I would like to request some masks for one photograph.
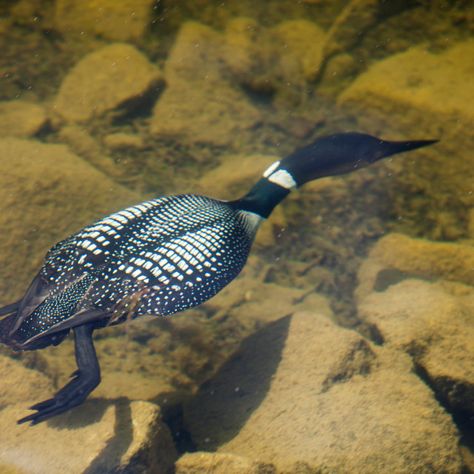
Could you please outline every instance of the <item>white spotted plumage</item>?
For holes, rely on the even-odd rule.
[[[168,315],[199,304],[213,296],[236,276],[244,265],[256,231],[261,219],[254,214],[234,208],[227,203],[202,196],[188,195],[178,195],[147,201],[111,215],[87,227],[54,247],[47,256],[42,272],[54,284],[58,294],[74,280],[86,274],[89,284],[74,311],[91,306],[109,313],[135,295],[140,295],[134,309],[134,316],[145,314]],[[65,319],[71,314],[64,314]]]

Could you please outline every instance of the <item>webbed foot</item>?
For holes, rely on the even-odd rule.
[[[78,369],[72,375],[73,378],[60,390],[52,398],[29,407],[37,412],[18,420],[18,424],[30,422],[32,426],[66,411],[83,403],[88,396],[97,386],[100,382],[100,369],[93,344],[92,335],[92,328],[89,326],[81,326],[74,329],[76,358]]]

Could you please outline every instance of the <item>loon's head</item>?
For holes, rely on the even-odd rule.
[[[320,138],[310,145],[300,149],[283,159],[273,171],[285,170],[291,175],[297,188],[309,181],[322,177],[341,174],[365,167],[385,157],[426,146],[438,141],[436,140],[399,141],[386,141],[368,134],[356,133],[341,133]]]

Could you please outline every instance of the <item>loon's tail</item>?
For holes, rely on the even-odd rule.
[[[250,191],[246,196],[234,202],[238,208],[255,213],[265,218],[269,216],[275,206],[285,198],[293,188],[299,187],[307,182],[318,178],[347,173],[367,166],[383,158],[429,145],[437,142],[439,140],[387,141],[366,134],[356,133],[341,133],[319,138],[313,143],[296,151],[283,159],[274,163],[264,172],[263,176]]]

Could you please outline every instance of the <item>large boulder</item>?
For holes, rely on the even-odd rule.
[[[243,342],[241,348],[201,390],[185,410],[185,421],[199,449],[234,454],[274,465],[278,472],[341,472],[370,473],[391,472],[406,473],[431,471],[458,474],[461,470],[457,433],[449,415],[440,407],[429,389],[414,373],[409,357],[397,351],[372,345],[355,332],[340,328],[325,318],[313,313],[298,313],[269,325]]]
[[[154,92],[161,82],[161,76],[159,70],[149,62],[147,58],[134,47],[123,43],[116,43],[104,47],[88,54],[73,67],[66,76],[61,85],[53,106],[56,112],[67,121],[76,122],[85,122],[91,119],[120,108],[129,109],[141,104],[148,93]]]
[[[1,255],[0,282],[0,300],[4,303],[9,303],[22,295],[28,282],[39,268],[46,252],[53,244],[105,214],[141,200],[139,196],[120,186],[73,154],[65,145],[44,144],[39,142],[12,138],[0,139],[0,161],[2,172],[2,185],[0,189],[0,251]]]
[[[27,413],[26,407],[43,399],[54,392],[54,387],[49,379],[36,371],[24,368],[19,362],[0,356],[0,366],[4,369],[3,376],[0,413],[0,472],[11,472],[29,474],[52,473],[63,473],[66,465],[67,472],[79,474],[85,472],[93,473],[114,472],[143,473],[150,469],[158,474],[166,474],[177,457],[169,431],[161,422],[159,408],[152,403],[137,401],[91,399],[76,409],[37,426],[17,425],[16,421]]]

